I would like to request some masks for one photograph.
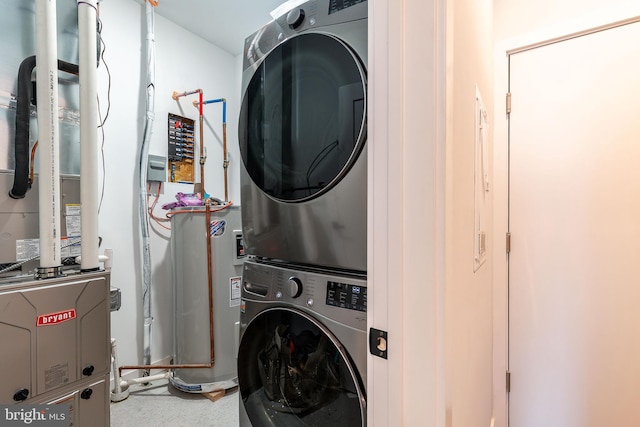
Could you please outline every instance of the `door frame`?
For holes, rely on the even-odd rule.
[[[446,70],[445,45],[447,0],[401,0],[397,2],[369,1],[368,138],[368,190],[367,247],[369,303],[367,309],[368,327],[388,332],[387,360],[369,354],[367,361],[367,407],[369,427],[396,425],[435,427],[445,427],[444,341],[444,278],[445,108]]]
[[[494,414],[496,427],[508,427],[508,394],[506,390],[506,375],[509,365],[508,353],[509,321],[508,256],[506,250],[506,238],[509,228],[509,119],[506,109],[506,96],[509,91],[509,63],[510,55],[611,29],[640,21],[640,15],[622,19],[609,19],[597,16],[573,27],[562,30],[553,30],[543,34],[529,35],[496,43],[494,60],[495,80],[494,85],[496,105],[494,119],[494,242],[505,242],[505,244],[494,244],[494,360],[493,364],[494,374]],[[499,107],[501,99],[505,101],[504,107]]]

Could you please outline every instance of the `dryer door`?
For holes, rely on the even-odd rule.
[[[356,54],[338,38],[326,34],[308,33],[288,39],[271,51],[257,68],[245,91],[239,122],[240,149],[246,170],[254,183],[270,197],[287,202],[305,201],[323,194],[342,179],[359,155],[366,140],[366,81],[365,70]]]
[[[323,325],[301,311],[279,307],[263,311],[250,322],[244,331],[238,353],[238,377],[241,396],[245,411],[253,426],[324,426],[331,425],[366,426],[366,402],[360,377],[345,349]]]

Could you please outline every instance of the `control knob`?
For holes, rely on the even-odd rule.
[[[290,28],[296,30],[303,22],[305,17],[305,13],[303,9],[297,8],[292,10],[287,14],[286,21]]]
[[[21,389],[15,393],[13,397],[14,401],[19,402],[23,401],[27,399],[29,394],[29,390],[27,389]]]
[[[80,397],[82,398],[80,399],[88,400],[90,399],[93,393],[93,391],[91,388],[87,388],[82,391]]]
[[[287,286],[287,291],[288,295],[292,298],[296,298],[300,296],[302,292],[302,283],[300,279],[294,276],[293,276],[288,279]]]

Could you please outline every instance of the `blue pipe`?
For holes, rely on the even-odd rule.
[[[223,143],[224,159],[223,163],[224,173],[224,184],[225,198],[225,202],[229,202],[228,191],[227,170],[228,166],[227,151],[226,126],[226,100],[227,99],[223,98],[202,101],[202,105],[213,103],[223,102],[223,117],[222,121],[223,129]]]
[[[226,99],[224,98],[219,98],[221,99],[216,99],[203,101],[203,105],[214,103],[222,102],[223,104],[223,124],[226,124]]]

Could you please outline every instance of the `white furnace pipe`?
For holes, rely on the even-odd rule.
[[[39,148],[39,225],[40,247],[40,269],[57,268],[61,266],[60,220],[59,196],[60,192],[59,171],[59,137],[58,114],[58,78],[57,55],[56,0],[36,0],[35,8],[36,14],[37,116]]]
[[[99,266],[98,219],[98,137],[97,78],[97,46],[96,35],[97,0],[77,0],[78,12],[79,44],[79,77],[80,109],[80,190],[81,212],[81,270],[86,271],[97,270]]]

